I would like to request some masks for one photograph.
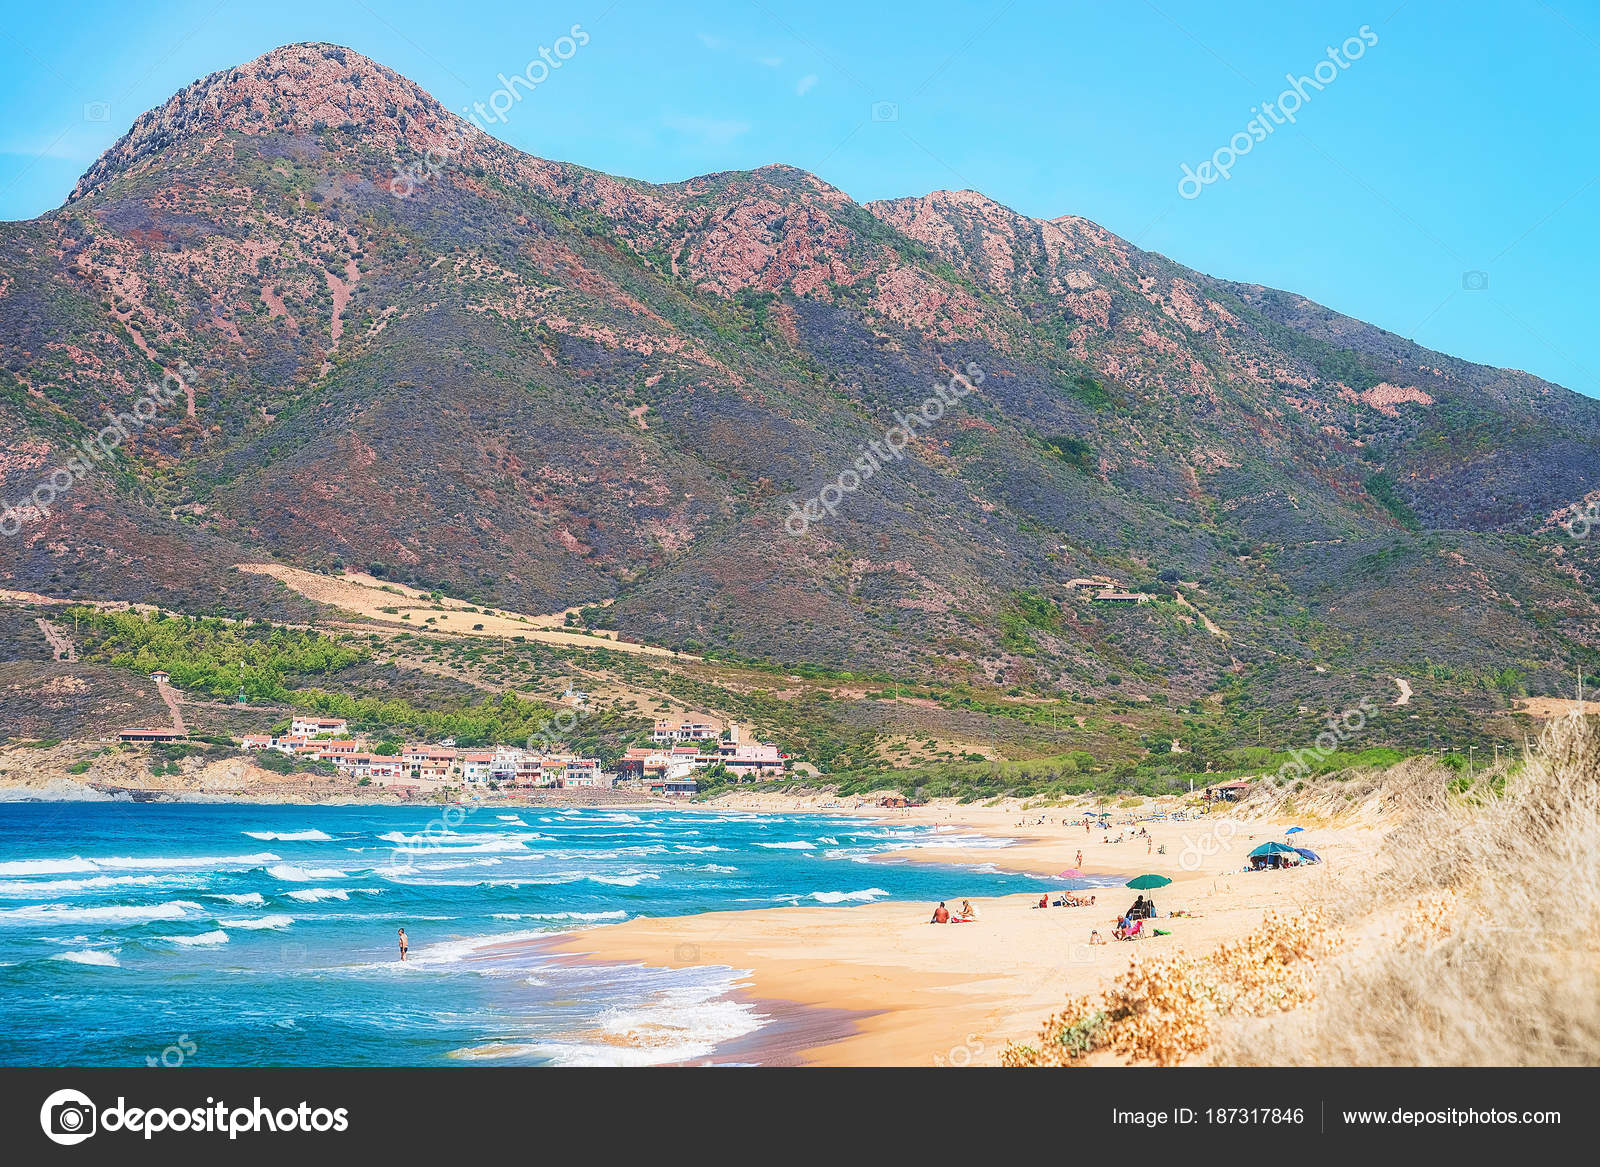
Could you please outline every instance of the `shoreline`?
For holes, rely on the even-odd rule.
[[[1239,871],[1248,848],[1281,834],[1285,824],[1218,816],[1144,824],[1150,837],[1131,840],[1127,826],[1088,832],[1061,824],[1075,812],[1059,806],[1019,824],[1020,803],[989,807],[925,806],[908,812],[809,804],[804,799],[733,795],[743,806],[717,805],[757,813],[816,813],[933,827],[1015,842],[999,846],[923,846],[876,854],[871,862],[938,864],[950,869],[952,909],[959,901],[960,872],[984,864],[1035,875],[1053,874],[1071,866],[1080,848],[1087,878],[1122,877],[1090,907],[1039,909],[1031,892],[974,902],[980,917],[974,924],[929,926],[930,906],[891,899],[857,906],[794,906],[635,919],[561,934],[549,941],[552,950],[584,961],[674,969],[707,965],[748,971],[740,999],[789,1002],[814,1011],[842,1011],[852,1016],[850,1033],[820,1026],[804,1033],[806,1013],[794,1014],[782,1046],[783,1064],[822,1066],[996,1065],[1006,1041],[1026,1039],[1068,995],[1091,993],[1109,984],[1140,952],[1207,951],[1255,929],[1268,909],[1291,907],[1339,866],[1359,861],[1376,849],[1382,833],[1363,823],[1313,829],[1322,865],[1250,874]],[[1158,921],[1170,935],[1121,944],[1110,939],[1116,915],[1137,895],[1120,884],[1145,871],[1166,875],[1173,883],[1154,894],[1161,910],[1183,909],[1196,914]],[[746,1050],[761,1052],[761,1031],[740,1040]],[[1147,802],[1137,810],[1172,810],[1175,800]],[[1077,880],[1045,885],[1051,897]],[[1096,929],[1107,944],[1088,943]]]
[[[753,1009],[762,1023],[686,1063],[867,1066],[994,1065],[1007,1041],[1029,1038],[1066,997],[1104,989],[1140,952],[1207,951],[1253,930],[1269,908],[1290,908],[1337,868],[1361,862],[1377,848],[1384,831],[1363,815],[1341,816],[1334,827],[1310,813],[1300,818],[1325,864],[1294,870],[1241,874],[1245,852],[1262,840],[1282,838],[1287,823],[1238,816],[1237,807],[1213,807],[1209,814],[1128,825],[1135,817],[1179,812],[1183,798],[1120,800],[1110,827],[1085,830],[1079,820],[1097,801],[1029,809],[1017,798],[981,806],[939,802],[908,809],[840,804],[834,796],[732,792],[709,802],[564,799],[573,790],[539,798],[496,798],[479,809],[582,807],[734,816],[801,815],[850,820],[877,828],[915,828],[921,837],[886,840],[895,849],[856,856],[865,879],[875,865],[917,864],[943,873],[929,885],[955,910],[970,889],[969,872],[1000,870],[1037,878],[1037,890],[975,900],[977,922],[930,927],[931,903],[885,898],[857,905],[810,903],[634,919],[502,941],[486,936],[474,949],[488,956],[501,945],[533,949],[562,961],[663,970],[699,968],[732,978],[719,998]],[[1167,935],[1125,944],[1109,941],[1115,917],[1135,896],[1120,885],[1148,871],[1173,881],[1153,895],[1164,912],[1181,909],[1193,914],[1158,921]],[[194,792],[186,801],[255,805],[402,805],[428,813],[441,804],[380,799],[272,800]],[[1094,906],[1038,909],[1039,900],[1071,887],[1096,897]],[[1071,867],[1081,873],[1052,879]],[[1108,943],[1090,943],[1094,930]]]

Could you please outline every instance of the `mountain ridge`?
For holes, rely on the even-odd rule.
[[[511,606],[554,610],[605,598],[619,630],[687,649],[1051,690],[1103,690],[1110,675],[1140,676],[1188,697],[1246,683],[1291,701],[1304,680],[1281,684],[1282,663],[1331,656],[1375,677],[1400,653],[1482,672],[1497,661],[1551,679],[1595,651],[1593,549],[1563,536],[1557,521],[1600,487],[1600,404],[1537,378],[1446,357],[1288,292],[1202,275],[1076,216],[1025,217],[972,190],[857,203],[813,174],[780,164],[654,185],[529,156],[475,129],[398,74],[343,47],[307,42],[201,78],[135,122],[54,213],[0,228],[1,411],[13,434],[0,470],[6,500],[22,498],[74,436],[148,377],[185,360],[198,371],[194,415],[161,417],[132,441],[113,472],[90,476],[0,548],[11,585],[304,614],[305,604],[230,566],[269,554],[308,567],[371,566]],[[785,503],[816,495],[933,382],[971,364],[985,372],[982,388],[801,540],[783,534]],[[1145,612],[1114,612],[1072,594],[1067,579],[1105,573],[1159,597]],[[1443,624],[1386,643],[1384,633],[1416,597]],[[1169,573],[1231,634],[1224,642],[1183,611]]]

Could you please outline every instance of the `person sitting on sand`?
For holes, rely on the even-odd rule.
[[[1146,908],[1146,900],[1141,894],[1130,908],[1126,914],[1127,918],[1131,920],[1142,918]]]
[[[1051,905],[1048,897],[1048,893],[1047,893],[1041,897],[1039,903],[1032,906],[1036,909],[1046,909]]]
[[[1096,930],[1092,930],[1090,940],[1087,942],[1091,945],[1104,945],[1106,942],[1105,938]]]
[[[950,918],[950,914],[944,902],[941,901],[937,907],[930,922],[936,924],[941,924],[949,922]]]
[[[964,899],[961,904],[961,908],[954,918],[955,922],[976,922],[977,918],[977,913],[970,900]]]

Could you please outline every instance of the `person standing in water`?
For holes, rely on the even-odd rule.
[[[406,961],[409,944],[407,936],[404,928],[398,928],[398,934],[399,956],[400,961]]]

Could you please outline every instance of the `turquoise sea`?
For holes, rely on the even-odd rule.
[[[640,810],[321,806],[102,802],[0,802],[0,1065],[130,1066],[632,1064],[705,1060],[732,1044],[757,1042],[769,1016],[737,993],[741,970],[698,964],[694,949],[670,954],[690,966],[676,971],[555,960],[534,944],[484,951],[485,946],[636,917],[898,900],[920,917],[938,900],[1032,892],[1062,884],[972,863],[971,849],[999,851],[1005,842],[957,830],[823,814],[740,814],[683,808]],[[914,846],[960,848],[963,866],[878,861],[875,854]],[[396,960],[398,927],[410,935],[410,961]]]

